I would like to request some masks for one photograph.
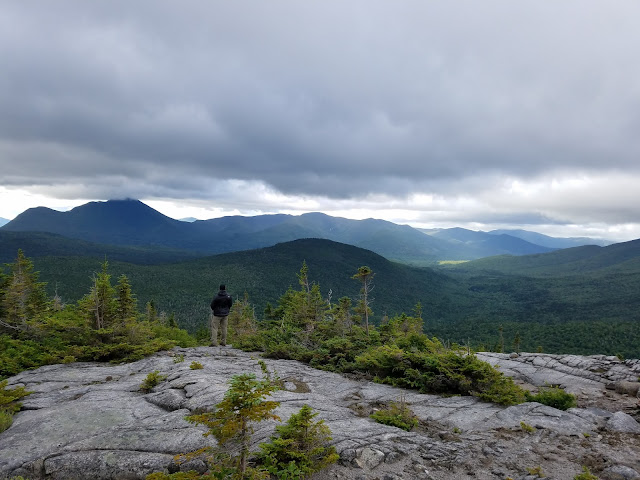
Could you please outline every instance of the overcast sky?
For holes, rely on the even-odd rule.
[[[315,211],[353,218],[374,217],[421,227],[523,228],[559,236],[587,235],[624,241],[640,236],[640,2],[589,0],[564,1],[457,0],[186,1],[27,1],[0,0],[0,217],[10,218],[37,204],[63,210],[92,200],[134,197],[172,217],[211,218],[229,214],[300,213]]]

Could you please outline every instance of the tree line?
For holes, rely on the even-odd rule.
[[[93,274],[86,294],[74,304],[64,304],[56,293],[52,299],[47,295],[44,282],[39,282],[39,273],[34,270],[33,263],[19,250],[15,261],[7,265],[7,271],[0,271],[0,378],[15,374],[23,370],[46,364],[69,362],[84,360],[109,361],[129,361],[139,359],[151,353],[178,345],[185,346],[195,345],[197,341],[185,331],[178,328],[174,318],[158,314],[152,303],[146,304],[144,312],[139,312],[136,297],[126,276],[121,274],[114,286],[108,268],[108,261],[103,262],[101,271]]]

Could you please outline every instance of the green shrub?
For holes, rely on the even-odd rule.
[[[530,468],[526,468],[527,472],[531,475],[535,475],[540,477],[544,477],[541,466],[535,466],[537,467]]]
[[[583,466],[583,472],[575,476],[573,480],[598,480],[598,477],[594,475],[590,472],[589,468],[585,466]]]
[[[155,337],[166,341],[174,346],[177,345],[184,348],[197,346],[198,344],[197,340],[186,331],[182,329],[155,323],[150,325],[151,332]]]
[[[20,410],[22,404],[18,400],[30,394],[32,392],[26,391],[24,387],[17,387],[10,389],[5,389],[9,381],[5,380],[0,382],[0,411],[5,411],[12,414]]]
[[[525,398],[524,390],[514,384],[513,380],[503,374],[487,363],[479,360],[474,356],[443,349],[441,345],[432,342],[428,347],[432,351],[406,351],[395,345],[387,345],[371,348],[356,358],[355,365],[357,369],[375,375],[374,380],[403,388],[417,389],[423,393],[435,393],[473,395],[485,401],[489,401],[505,405],[512,405],[524,402]]]
[[[143,382],[140,386],[140,390],[147,393],[149,392],[156,386],[161,382],[165,380],[168,377],[165,375],[161,375],[159,371],[155,369],[155,371],[149,373]]]
[[[540,389],[538,393],[534,395],[529,392],[525,392],[526,400],[532,402],[536,402],[561,410],[567,410],[570,408],[576,407],[577,404],[575,395],[567,393],[562,389],[558,387],[546,387]]]
[[[181,355],[175,355],[177,356],[173,357],[173,363],[175,363],[175,364],[184,362],[185,358],[183,354],[179,354]]]
[[[199,369],[203,369],[203,365],[200,363],[195,361],[191,361],[193,362],[190,365],[190,369],[194,370]]]
[[[4,410],[0,410],[0,433],[5,431],[6,430],[12,425],[13,419],[13,415],[8,411]]]
[[[414,427],[418,425],[418,420],[401,397],[400,402],[391,402],[387,408],[381,409],[373,413],[370,417],[379,423],[396,427],[410,432]]]
[[[318,414],[313,412],[309,405],[304,405],[298,413],[291,415],[286,424],[276,427],[276,435],[271,437],[271,441],[260,445],[261,451],[259,458],[269,473],[279,479],[301,480],[307,478],[338,460],[339,456],[336,452],[334,447],[327,445],[331,438],[329,429],[322,420],[317,421],[313,420]]]
[[[535,427],[532,426],[521,420],[520,425],[522,429],[522,430],[528,433],[532,433],[536,431]]]

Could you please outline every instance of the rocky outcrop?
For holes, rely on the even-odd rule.
[[[596,355],[592,356],[560,355],[523,353],[519,354],[479,353],[477,357],[495,366],[506,375],[510,376],[527,388],[533,388],[547,385],[559,386],[568,392],[575,394],[582,407],[596,407],[614,412],[618,410],[636,412],[640,393],[640,359],[622,360],[614,356]]]
[[[632,415],[637,414],[637,397],[615,391],[616,382],[637,382],[639,363],[606,357],[583,357],[567,356],[479,354],[530,389],[543,384],[560,384],[580,395],[578,408],[564,412],[532,402],[508,408],[479,401],[471,397],[443,397],[416,393],[317,370],[293,361],[266,360],[267,365],[283,379],[284,389],[272,395],[281,404],[276,413],[284,420],[306,403],[315,408],[333,432],[333,443],[340,455],[340,463],[316,475],[316,479],[475,479],[536,478],[526,469],[540,467],[546,478],[569,479],[581,472],[583,464],[604,478],[633,478],[640,470],[640,426]],[[15,415],[13,426],[0,435],[0,477],[20,475],[32,479],[138,479],[153,471],[205,468],[196,460],[187,465],[176,465],[174,455],[213,444],[214,440],[203,436],[204,428],[187,423],[183,417],[196,410],[209,409],[222,400],[231,375],[247,372],[261,373],[254,355],[228,348],[201,347],[160,353],[141,361],[123,365],[84,363],[48,366],[9,378],[9,386],[25,385],[33,394],[23,400],[24,410]],[[415,431],[409,432],[376,423],[367,415],[385,403],[398,400],[401,395],[422,423]],[[138,388],[148,373],[157,370],[168,378],[146,395]],[[276,423],[258,424],[254,438],[256,444],[268,439]],[[196,360],[205,368],[194,371],[188,367]]]

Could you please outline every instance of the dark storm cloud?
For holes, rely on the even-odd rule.
[[[640,83],[639,40],[636,25],[640,7],[636,2],[620,2],[614,7],[595,0],[572,1],[551,5],[540,2],[382,2],[365,0],[351,2],[137,1],[84,2],[80,1],[0,2],[0,164],[2,185],[58,185],[58,194],[85,189],[105,196],[188,198],[218,198],[212,179],[225,179],[264,183],[283,193],[342,199],[383,193],[402,199],[415,192],[459,196],[495,190],[488,182],[497,177],[535,179],[578,170],[592,176],[619,171],[639,176]]]

